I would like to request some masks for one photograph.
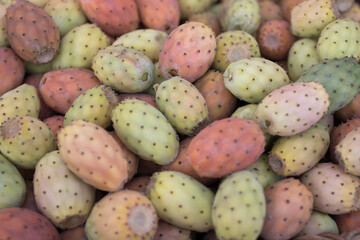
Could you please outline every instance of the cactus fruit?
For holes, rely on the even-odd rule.
[[[327,214],[322,213],[317,211],[312,211],[310,218],[303,229],[302,229],[298,235],[299,236],[310,235],[314,235],[319,234],[325,232],[331,232],[337,234],[339,234],[339,230],[337,225],[335,221]]]
[[[348,11],[344,12],[341,14],[341,18],[348,18],[352,20],[360,23],[360,6],[358,2],[355,2]]]
[[[271,0],[265,0],[259,2],[260,11],[261,19],[261,23],[265,23],[266,21],[273,20],[278,20],[283,19],[283,14],[280,6],[278,3]]]
[[[92,67],[96,75],[102,83],[117,91],[127,93],[137,93],[145,90],[152,85],[154,77],[154,66],[150,58],[141,52],[137,50],[118,45],[110,46],[99,51],[93,58]]]
[[[241,30],[249,33],[250,34],[254,34],[258,29],[260,25],[261,21],[260,8],[259,4],[257,0],[225,0],[221,6],[221,15],[220,22],[224,31],[235,30]]]
[[[0,154],[0,209],[15,207],[20,207],[23,203],[25,199],[26,189],[25,181],[15,166],[8,160],[4,156]]]
[[[209,119],[209,115],[206,102],[204,98],[197,88],[191,83],[180,77],[175,77],[163,82],[157,87],[156,94],[156,103],[159,109],[178,133],[191,136],[195,134],[208,124]]]
[[[333,216],[334,219],[339,229],[340,233],[346,232],[350,232],[356,230],[360,231],[360,211],[355,211],[345,214],[344,214]]]
[[[58,137],[58,145],[61,156],[69,169],[86,183],[104,191],[116,191],[122,188],[125,182],[128,180],[127,161],[120,147],[114,138],[104,129],[93,123],[82,120],[74,120],[68,125],[60,130]]]
[[[242,170],[246,168],[256,161],[259,156],[264,152],[265,140],[264,135],[259,126],[254,121],[237,118],[225,118],[212,123],[197,134],[192,140],[187,150],[191,164],[196,172],[202,177],[208,177],[219,178],[236,171]]]
[[[25,199],[22,205],[21,204],[21,208],[25,208],[35,212],[41,213],[36,204],[34,193],[34,186],[32,181],[28,180],[26,181],[25,182],[26,188],[26,192]]]
[[[266,96],[259,104],[254,116],[255,121],[259,123],[263,130],[273,135],[286,136],[291,136],[306,130],[320,120],[327,111],[330,105],[329,96],[324,87],[320,83],[314,82],[298,82],[289,84],[275,90]]]
[[[159,57],[159,65],[161,74],[168,79],[175,76],[179,76],[191,82],[193,82],[202,76],[210,67],[214,59],[216,51],[216,43],[215,36],[211,28],[199,22],[187,22],[177,27],[170,33],[161,50]]]
[[[264,192],[262,185],[257,180],[255,176],[250,171],[243,171],[235,172],[225,178],[220,184],[214,199],[212,211],[212,219],[216,236],[220,239],[257,239],[261,232],[264,222],[266,210],[266,204]]]
[[[214,12],[208,11],[203,12],[195,13],[190,16],[189,15],[188,21],[199,22],[204,24],[210,27],[213,31],[215,35],[216,36],[220,34],[221,34],[221,28],[220,23],[217,17]]]
[[[173,161],[177,155],[179,147],[179,142],[177,134],[165,117],[161,112],[149,104],[143,101],[135,99],[126,99],[118,104],[112,113],[113,126],[118,136],[127,148],[146,160],[154,162],[161,165],[165,165]]]
[[[27,116],[22,117],[18,116],[5,121],[1,127],[0,125],[0,149],[1,153],[17,166],[28,169],[34,169],[38,161],[47,153],[56,149],[56,143],[54,135],[45,123],[33,117]]]
[[[326,115],[316,123],[319,124],[323,126],[329,133],[329,135],[334,127],[334,115],[332,114],[328,115]]]
[[[202,232],[206,232],[212,228],[211,214],[214,195],[212,191],[193,178],[180,172],[172,171],[161,171],[153,174],[147,187],[146,194],[147,196],[153,204],[160,219],[181,228]]]
[[[290,79],[295,82],[301,75],[305,71],[312,66],[318,64],[320,61],[317,54],[316,49],[317,41],[309,38],[302,38],[293,43],[289,51],[288,58],[288,66],[287,64]]]
[[[307,221],[310,219],[314,200],[313,194],[298,180],[294,178],[288,178],[276,182],[266,188],[265,192],[266,204],[266,215],[264,225],[261,234],[261,238],[268,240],[274,239],[279,240],[283,240],[290,239],[300,232],[304,227]]]
[[[6,29],[9,42],[12,48],[22,59],[38,64],[44,64],[50,62],[56,55],[59,49],[60,37],[58,29],[51,16],[40,7],[28,1],[20,0],[8,7],[6,13]]]
[[[6,23],[5,18],[6,20],[5,14],[6,16],[6,10],[8,6],[8,4],[1,2],[0,3],[0,47],[8,47],[9,45],[8,39],[6,31]]]
[[[26,238],[28,240],[60,240],[59,234],[53,224],[44,216],[38,213],[24,208],[19,208],[15,207],[13,208],[8,208],[0,210],[0,222],[5,223],[0,225],[0,235],[2,239],[11,239],[18,240]]]
[[[84,226],[80,226],[75,228],[66,230],[61,232],[60,235],[60,239],[63,240],[88,240],[85,233],[85,229]]]
[[[158,219],[153,205],[148,198],[147,198],[142,194],[138,192],[129,190],[123,190],[108,194],[95,204],[85,224],[85,231],[86,235],[89,240],[100,240],[104,239],[111,240],[123,239],[144,240],[148,240],[153,239],[156,231]]]
[[[261,25],[260,29],[258,31],[257,39],[260,49],[261,55],[266,58],[275,61],[286,59],[289,51],[292,45],[296,41],[296,37],[291,33],[290,28],[290,23],[284,20],[270,20]]]
[[[64,116],[60,115],[55,115],[53,116],[52,116],[43,120],[43,121],[50,129],[53,133],[54,136],[57,142],[57,140],[58,132],[63,128]]]
[[[156,108],[157,108],[156,101],[155,97],[151,95],[144,93],[127,93],[129,94],[123,93],[125,94],[119,94],[118,97],[119,102],[120,102],[126,99],[137,99],[146,102]]]
[[[62,229],[68,229],[77,227],[84,223],[89,214],[95,199],[95,189],[91,186],[85,183],[70,171],[61,157],[58,151],[53,151],[48,153],[40,159],[36,167],[34,175],[34,191],[36,204],[41,212],[46,216],[58,227]]]
[[[139,29],[125,34],[116,39],[116,41],[112,43],[112,46],[120,45],[121,46],[131,48],[137,50],[141,52],[151,59],[153,63],[158,62],[159,54],[162,47],[168,35],[167,33],[159,30],[149,29]]]
[[[347,57],[355,57],[359,62],[360,58],[360,45],[359,41],[360,35],[360,23],[357,22],[350,19],[339,19],[333,22],[332,22],[325,27],[322,31],[319,37],[317,44],[317,53],[320,60],[324,60]]]
[[[234,95],[241,100],[243,100],[249,103],[258,103],[267,95],[274,90],[290,83],[290,79],[284,69],[277,64],[269,60],[262,58],[246,58],[234,62],[229,65],[223,75],[224,77],[225,87]]]
[[[353,175],[345,173],[339,166],[332,163],[318,163],[317,165],[307,172],[302,175],[300,179],[303,184],[314,194],[314,209],[327,214],[338,215],[360,210],[360,201],[359,197],[360,185],[360,179]]]
[[[124,189],[126,189],[140,192],[145,194],[147,186],[150,181],[150,176],[139,176],[135,177],[125,184]]]
[[[234,30],[232,31],[227,31],[222,33],[216,37],[216,41],[217,47],[216,54],[213,62],[212,67],[221,72],[225,72],[226,68],[232,63],[245,58],[260,57],[260,49],[258,43],[254,37],[248,33],[244,31],[238,30]]]
[[[333,0],[306,0],[301,2],[294,7],[291,12],[291,30],[294,35],[299,37],[306,38],[317,38],[325,27],[327,25],[338,18],[340,17],[340,13],[336,4]]]
[[[338,8],[340,12],[345,12],[351,8],[355,1],[356,0],[334,0],[337,5]]]
[[[335,117],[338,122],[345,122],[352,119],[360,118],[360,106],[359,108],[360,100],[360,93],[356,95],[351,102],[344,107],[340,109],[334,113]]]
[[[66,68],[86,68],[90,69],[93,57],[100,50],[110,45],[110,41],[108,37],[103,33],[99,27],[94,24],[85,23],[74,28],[65,35],[61,40],[59,51],[58,55],[54,58],[53,63],[53,69]]]
[[[51,71],[43,75],[39,85],[40,93],[46,104],[58,113],[65,114],[71,106],[75,99],[87,90],[93,87],[101,85],[98,79],[92,71],[87,69],[70,68],[66,68],[62,69]]]
[[[36,64],[28,61],[24,61],[24,62],[26,73],[31,74],[43,74],[45,73],[53,70],[52,67],[52,63],[53,61],[48,62],[50,63],[42,64]]]
[[[155,235],[154,240],[165,240],[169,239],[184,240],[192,240],[194,235],[192,231],[180,228],[170,224],[164,221],[160,220],[158,223],[157,229]]]
[[[161,84],[163,81],[168,80],[160,73],[159,62],[158,62],[154,64],[154,79],[153,83],[149,88],[144,91],[144,93],[150,94],[150,95],[154,96],[156,95],[156,91],[154,86],[157,84]]]
[[[81,9],[79,2],[76,0],[47,0],[46,5],[45,3],[44,9],[52,18],[58,27],[61,39],[64,36],[72,29],[87,22],[87,18]]]
[[[128,32],[131,32],[139,27],[140,18],[139,20],[138,8],[135,0],[124,0],[120,1],[112,0],[103,0],[100,2],[96,0],[79,0],[82,9],[90,21],[95,24],[103,31],[108,34],[112,36],[119,36]]]
[[[280,0],[280,4],[283,15],[285,19],[286,20],[290,22],[291,20],[291,12],[294,7],[298,4],[306,0]]]
[[[360,75],[360,66],[355,58],[344,57],[340,59],[335,59],[324,61],[311,67],[301,75],[297,82],[317,82],[321,84],[326,90],[329,96],[330,104],[329,108],[325,114],[331,114],[341,108],[347,105],[360,91],[360,82],[357,80]]]
[[[158,30],[166,32],[170,32],[179,25],[180,19],[180,13],[181,15],[179,4],[177,0],[154,0],[150,1],[144,0],[136,0],[137,5],[139,10],[140,16],[142,22],[147,28],[152,29]]]
[[[203,12],[209,8],[214,2],[217,2],[214,0],[200,0],[196,1],[190,0],[178,0],[179,8],[180,6],[181,18],[184,19],[188,19],[189,17],[190,16],[195,13]]]

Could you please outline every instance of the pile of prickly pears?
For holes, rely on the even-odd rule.
[[[353,240],[360,238],[360,1],[347,0],[0,0],[0,239],[23,240],[212,240],[327,240]]]

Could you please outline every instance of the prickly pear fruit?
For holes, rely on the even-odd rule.
[[[263,229],[260,236],[264,239],[269,240],[275,239],[280,240],[290,239],[300,232],[304,227],[307,221],[310,219],[314,200],[313,194],[307,189],[307,187],[298,180],[293,178],[288,178],[276,182],[266,188],[265,192],[266,202],[266,215]]]
[[[119,102],[120,102],[126,99],[137,99],[146,102],[152,106],[156,108],[157,108],[156,101],[155,97],[151,95],[144,93],[127,93],[129,94],[123,93],[125,94],[119,94],[118,97]]]
[[[36,64],[28,61],[24,61],[24,62],[26,73],[31,74],[43,74],[45,73],[53,70],[52,65],[53,61],[48,62],[50,63],[42,64]]]
[[[214,60],[212,64],[212,67],[220,71],[220,72],[224,72],[230,63],[246,58],[260,57],[260,49],[258,44],[255,38],[247,32],[238,30],[234,30],[232,31],[227,31],[222,33],[216,37],[217,48]]]
[[[257,0],[225,0],[221,6],[221,15],[220,22],[224,31],[235,30],[241,30],[249,33],[250,34],[254,34],[258,29],[260,25],[261,21],[260,8],[259,4]]]
[[[212,123],[196,135],[192,140],[188,148],[188,152],[191,164],[196,172],[203,177],[209,177],[218,178],[229,174],[236,171],[242,170],[246,168],[256,161],[259,156],[264,152],[265,140],[264,135],[259,126],[254,121],[237,118],[225,118]]]
[[[189,230],[180,228],[161,220],[158,223],[158,224],[154,240],[177,239],[175,240],[189,240],[193,239],[193,232]]]
[[[102,32],[100,28],[94,24],[85,23],[74,28],[65,35],[61,40],[59,51],[58,55],[54,58],[53,63],[53,69],[66,68],[86,68],[90,69],[93,57],[100,50],[110,45],[110,41],[106,34]]]
[[[58,227],[62,229],[69,229],[79,226],[84,223],[89,214],[95,199],[95,189],[91,186],[85,183],[68,169],[65,163],[61,157],[58,151],[53,151],[48,153],[40,159],[36,167],[34,175],[34,191],[36,204],[41,212],[47,217]]]
[[[254,116],[255,121],[259,123],[263,130],[273,135],[286,136],[291,136],[306,130],[320,120],[327,111],[330,105],[329,96],[324,87],[320,83],[314,82],[298,82],[286,85],[275,90],[266,96],[259,104]]]
[[[66,230],[61,232],[60,235],[60,239],[63,240],[88,240],[85,233],[85,229],[84,226],[80,226],[75,228]]]
[[[216,15],[212,12],[208,10],[208,11],[196,13],[189,16],[188,21],[200,22],[210,27],[213,31],[215,35],[216,36],[222,33],[220,23]]]
[[[346,232],[350,232],[354,230],[356,230],[360,231],[360,211],[355,211],[345,214],[344,214],[333,216],[333,217],[336,222],[339,229],[340,233]]]
[[[135,0],[124,0],[120,1],[114,0],[104,0],[100,1],[94,0],[79,0],[82,9],[90,21],[98,26],[106,33],[112,36],[119,36],[128,32],[130,32],[138,28],[140,20],[139,17],[137,5]]]
[[[4,239],[8,239],[19,240],[24,239],[25,236],[27,240],[60,240],[59,234],[53,224],[44,216],[36,212],[23,208],[8,208],[0,210],[0,222],[5,223],[0,225],[0,236]]]
[[[158,219],[153,205],[148,198],[147,198],[142,194],[138,192],[129,190],[122,190],[120,191],[108,194],[95,204],[85,224],[85,231],[86,235],[89,240],[100,240],[105,239],[112,240],[121,239],[148,240],[153,239],[156,231]]]
[[[113,125],[117,135],[127,148],[146,160],[152,161],[161,165],[165,165],[173,161],[177,155],[179,147],[179,142],[177,134],[165,117],[160,111],[149,104],[143,101],[135,99],[126,99],[118,104],[112,113],[112,117]]]
[[[6,10],[8,6],[8,4],[1,2],[0,3],[0,47],[8,47],[9,45],[8,38],[6,32]]]
[[[241,100],[251,103],[258,103],[267,95],[274,90],[290,83],[290,79],[284,69],[277,64],[269,60],[262,58],[245,58],[232,63],[229,65],[224,73],[224,77],[225,87],[234,95]]]
[[[360,106],[359,108],[360,100],[360,93],[356,95],[351,102],[344,107],[335,112],[334,115],[337,121],[341,122],[345,122],[352,119],[360,118]]]
[[[159,57],[159,65],[161,74],[168,79],[175,76],[179,76],[191,82],[193,82],[202,76],[210,67],[214,59],[216,51],[216,43],[215,36],[211,28],[199,22],[188,22],[179,26],[172,31],[165,42],[161,50]]]
[[[310,218],[303,229],[302,229],[298,235],[299,236],[310,235],[314,235],[319,234],[325,232],[331,232],[337,234],[339,234],[339,230],[337,225],[335,221],[327,214],[322,213],[317,211],[312,211]]]
[[[153,174],[147,187],[146,194],[153,204],[160,219],[181,228],[202,232],[206,232],[212,228],[211,213],[212,205],[214,198],[213,192],[195,179],[183,173],[174,171],[161,171]]]
[[[44,119],[43,121],[50,129],[53,133],[54,136],[57,142],[58,131],[59,132],[62,127],[63,129],[64,116],[60,115],[54,115],[54,116]]]
[[[145,194],[147,186],[150,181],[150,176],[139,176],[135,177],[125,184],[124,189],[126,189],[140,192]]]
[[[161,84],[163,81],[168,80],[160,73],[159,62],[158,62],[154,64],[154,79],[153,83],[149,88],[144,91],[144,93],[150,94],[150,95],[154,96],[156,95],[156,91],[154,86],[157,84]]]
[[[352,5],[352,6],[348,11],[344,12],[341,14],[341,18],[348,18],[352,20],[360,23],[360,6],[358,2],[357,2]]]
[[[261,232],[264,222],[266,211],[266,202],[263,188],[256,178],[251,172],[245,170],[243,171],[235,172],[225,178],[220,184],[215,196],[212,209],[212,219],[216,235],[220,239],[257,239]]]
[[[122,188],[124,184],[128,179],[127,162],[120,147],[114,138],[104,129],[93,123],[82,120],[75,120],[65,127],[61,129],[58,135],[58,145],[61,157],[71,171],[85,182],[103,191],[116,191]]]
[[[326,25],[337,19],[341,15],[336,4],[333,0],[306,0],[301,2],[294,7],[291,12],[291,30],[293,34],[299,37],[308,38],[317,38]]]
[[[202,0],[198,1],[186,0],[178,0],[179,5],[181,13],[181,18],[184,19],[188,19],[189,17],[190,16],[195,13],[203,12],[209,8],[215,1],[213,0]]]
[[[137,50],[117,45],[114,46],[110,46],[98,52],[93,58],[92,67],[96,75],[102,83],[117,91],[127,93],[133,93],[142,92],[152,85],[154,77],[154,66],[150,58],[141,52]]]
[[[64,36],[72,29],[87,22],[87,18],[81,9],[79,2],[76,0],[47,0],[46,5],[45,3],[44,9],[52,18],[59,29],[60,37],[61,38]]]
[[[344,57],[340,59],[335,59],[324,61],[311,67],[301,75],[297,82],[317,82],[321,84],[326,90],[329,96],[330,104],[329,108],[326,114],[331,114],[337,110],[347,105],[360,91],[360,82],[358,81],[358,77],[360,74],[360,66],[355,58]]]
[[[95,75],[93,71],[86,69],[70,68],[62,69],[51,71],[43,75],[39,85],[41,95],[47,105],[57,112],[60,113],[65,114],[72,104],[76,98],[89,89],[93,87],[101,85],[98,78]]]
[[[280,0],[280,4],[283,15],[285,19],[286,20],[290,22],[291,20],[291,12],[294,7],[298,4],[306,0]]]
[[[179,25],[180,19],[180,9],[179,4],[177,0],[154,0],[150,1],[144,0],[136,0],[137,5],[139,10],[140,16],[142,22],[147,28],[152,29],[160,30],[166,32],[170,32]]]
[[[0,209],[15,207],[20,207],[23,203],[25,199],[26,189],[25,181],[15,166],[8,160],[4,156],[0,154]]]
[[[6,13],[6,29],[9,42],[12,48],[22,59],[38,64],[42,64],[50,62],[56,55],[59,49],[60,37],[58,29],[52,17],[40,7],[28,1],[20,0],[8,7]]]
[[[25,69],[23,61],[16,54],[11,48],[4,47],[0,47],[0,74],[1,78],[0,83],[1,83],[0,90],[0,96],[13,89],[21,85],[25,75]]]
[[[317,44],[317,53],[320,60],[324,60],[347,57],[355,57],[359,62],[360,58],[360,42],[359,44],[360,33],[359,29],[360,27],[360,23],[357,22],[350,19],[339,19],[333,22],[332,22],[325,27],[322,31],[319,37]]]
[[[262,0],[264,1],[259,1],[260,12],[261,16],[261,23],[265,23],[266,21],[273,20],[278,20],[283,19],[283,14],[280,6],[278,2],[275,2],[271,0]]]
[[[118,103],[118,99],[115,93],[111,88],[104,85],[100,85],[89,89],[76,98],[71,106],[68,110],[65,115],[64,122],[64,127],[72,122],[71,121],[79,119],[92,122],[104,128],[108,127],[111,123],[111,119],[110,115],[113,109]]]
[[[35,87],[27,84],[23,84],[18,87],[0,96],[0,126],[7,120],[12,118],[16,116],[30,116],[38,119],[40,108],[40,101],[36,91]]]
[[[329,214],[338,215],[360,210],[360,201],[359,197],[360,185],[360,179],[356,176],[345,173],[339,166],[331,163],[319,163],[313,168],[301,176],[301,182],[305,184],[308,189],[314,194],[314,209]]]

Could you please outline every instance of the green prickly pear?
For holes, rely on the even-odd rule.
[[[319,234],[325,232],[331,232],[337,234],[339,234],[339,230],[335,221],[327,214],[317,211],[312,211],[310,218],[303,229],[302,229],[298,235],[298,236],[313,235]]]

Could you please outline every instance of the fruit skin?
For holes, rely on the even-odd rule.
[[[110,41],[108,37],[99,27],[94,24],[85,23],[74,28],[65,35],[61,40],[59,51],[58,55],[54,58],[52,66],[53,66],[53,69],[66,68],[85,68],[90,69],[93,57],[98,51],[110,45]]]
[[[6,3],[2,3],[1,1],[0,6],[0,47],[8,47],[9,45],[8,38],[6,32],[6,24],[5,20],[6,10],[8,6],[8,4]]]
[[[360,211],[355,211],[345,214],[344,214],[333,216],[336,223],[337,223],[340,233],[346,232],[350,232],[356,230],[360,231]]]
[[[79,227],[72,229],[67,230],[60,233],[60,240],[88,240],[85,234],[85,231],[84,226],[79,226]]]
[[[337,19],[341,15],[334,0],[306,0],[301,2],[294,7],[291,12],[291,21],[290,19],[292,33],[296,36],[304,38],[317,38],[326,25]]]
[[[180,172],[172,171],[162,171],[153,174],[146,190],[146,195],[153,204],[160,219],[181,228],[202,232],[206,232],[212,228],[211,214],[214,197],[214,193],[202,184],[193,178]]]
[[[234,96],[249,103],[258,103],[267,95],[274,90],[290,83],[290,80],[284,69],[277,64],[264,58],[245,58],[232,63],[229,65],[223,75],[225,86]]]
[[[55,23],[49,14],[45,12],[42,8],[30,2],[22,0],[18,0],[15,4],[10,4],[6,12],[6,28],[8,40],[12,48],[22,59],[38,64],[42,64],[50,62],[56,55],[59,49],[60,37],[58,29]]]
[[[191,136],[195,134],[208,124],[209,120],[209,115],[206,102],[204,98],[197,88],[191,83],[180,77],[175,77],[163,82],[157,87],[156,94],[156,103],[159,109],[178,133]]]
[[[283,19],[283,15],[282,10],[279,4],[280,3],[275,2],[271,0],[263,0],[265,1],[260,1],[259,3],[261,18],[261,23],[263,23],[267,21],[272,20],[279,19],[277,20]]]
[[[53,116],[52,116],[43,120],[43,121],[50,129],[53,133],[54,136],[57,142],[58,131],[59,132],[62,127],[63,129],[64,116],[60,115],[55,115]]]
[[[154,79],[153,83],[149,88],[144,91],[144,93],[149,94],[153,96],[155,96],[156,92],[155,87],[153,87],[157,84],[161,84],[163,81],[168,80],[160,73],[159,62],[158,62],[154,64]]]
[[[195,13],[190,16],[189,15],[188,21],[199,22],[200,22],[208,26],[212,29],[216,36],[222,33],[220,23],[215,13],[212,12],[208,10],[204,12]]]
[[[150,58],[141,52],[137,50],[118,45],[110,46],[97,52],[93,59],[92,68],[101,82],[106,85],[117,91],[125,93],[138,93],[143,91],[150,87],[153,82],[154,76],[154,66]]]
[[[233,172],[245,169],[257,160],[257,158],[264,152],[265,140],[264,135],[259,126],[254,121],[237,118],[225,118],[214,122],[209,125],[197,134],[192,140],[187,150],[191,164],[196,172],[202,177],[220,178]]]
[[[303,38],[294,42],[291,47],[288,54],[288,63],[287,65],[290,79],[294,82],[300,77],[302,73],[312,66],[318,64],[320,61],[317,54],[316,49],[317,41],[309,38]]]
[[[41,121],[36,118],[28,116],[18,116],[5,121],[0,128],[0,149],[1,153],[17,166],[27,169],[34,169],[38,161],[47,153],[56,149],[56,143],[54,135],[44,122]]]
[[[189,240],[194,239],[194,235],[192,231],[180,228],[161,220],[159,220],[158,225],[154,239],[155,240],[175,239],[178,240]]]
[[[15,166],[8,160],[4,156],[0,154],[0,173],[1,171],[0,178],[0,209],[15,207],[20,207],[23,203],[25,199],[25,195],[27,190],[26,187],[25,182],[23,178]]]
[[[0,222],[5,222],[7,223],[0,226],[0,235],[4,239],[8,239],[19,240],[24,239],[24,235],[29,240],[60,240],[59,235],[56,229],[48,219],[44,216],[40,214],[24,208],[8,208],[0,210]]]
[[[150,176],[138,176],[133,178],[125,184],[124,189],[126,189],[140,192],[145,194],[145,193],[147,186],[147,185],[150,181]]]
[[[34,191],[36,204],[41,212],[47,217],[58,227],[62,229],[70,229],[79,226],[84,223],[89,214],[95,199],[95,189],[91,186],[85,183],[68,169],[65,163],[61,157],[58,151],[53,151],[48,153],[40,159],[36,167],[34,175]]]
[[[286,85],[275,90],[266,96],[259,104],[254,116],[255,121],[259,123],[263,130],[269,134],[283,136],[291,136],[306,130],[320,120],[327,111],[330,105],[329,96],[324,87],[320,83],[314,82],[298,82]]]
[[[11,48],[4,47],[0,47],[0,73],[1,77],[0,96],[13,89],[21,85],[25,75],[25,69],[23,61],[16,54]]]
[[[211,67],[221,72],[225,72],[226,68],[233,62],[246,58],[260,57],[260,49],[257,40],[253,36],[248,33],[244,31],[238,30],[234,30],[228,31],[222,33],[216,37],[217,48],[214,60]]]
[[[138,7],[141,21],[147,28],[151,29],[160,30],[168,33],[178,26],[180,22],[180,9],[179,4],[177,0],[155,0],[151,1],[143,0],[135,0]]]
[[[319,37],[317,44],[317,53],[320,60],[324,60],[333,59],[337,58],[338,59],[345,57],[355,57],[359,62],[360,58],[360,44],[358,40],[360,37],[359,27],[360,29],[360,23],[357,22],[350,19],[339,19],[335,21],[328,24],[322,31]]]
[[[290,28],[290,23],[284,20],[270,20],[262,24],[258,32],[257,39],[260,49],[261,55],[266,58],[275,61],[286,59],[289,51],[292,45],[296,40],[297,38],[291,33]]]
[[[310,219],[308,221],[305,226],[300,232],[297,236],[313,235],[318,234],[325,232],[331,232],[337,234],[339,234],[339,230],[337,225],[335,221],[327,214],[322,213],[317,211],[312,211]]]
[[[140,20],[139,17],[138,8],[135,0],[124,0],[120,1],[112,0],[105,0],[101,1],[93,0],[79,0],[79,2],[83,11],[89,20],[91,22],[95,24],[101,28],[104,32],[112,36],[119,36],[128,32],[130,32],[138,28]]]
[[[190,16],[195,13],[203,12],[209,8],[214,2],[217,2],[214,0],[201,0],[197,1],[189,0],[178,0],[178,2],[180,9],[181,15],[181,19],[188,19],[189,17]]]
[[[301,75],[297,82],[317,82],[321,84],[326,90],[329,96],[330,104],[329,108],[325,114],[331,114],[341,108],[345,106],[360,92],[360,84],[358,81],[358,77],[360,74],[360,66],[355,58],[351,57],[343,57],[345,58],[335,59],[324,61],[311,67]]]
[[[334,215],[338,215],[360,210],[360,204],[358,196],[360,189],[360,180],[358,177],[345,173],[339,166],[332,163],[318,163],[315,167],[302,175],[300,179],[313,194],[315,196],[314,201],[314,209],[321,212]]]
[[[304,227],[307,221],[310,219],[314,200],[313,194],[308,190],[306,186],[297,179],[293,178],[288,178],[276,182],[266,188],[265,192],[266,204],[266,215],[263,230],[262,228],[261,237],[266,240],[281,240],[290,239],[300,232]]]
[[[341,18],[347,18],[352,19],[352,20],[360,23],[360,6],[358,2],[357,2],[352,5],[352,6],[348,11],[344,12],[341,14]]]
[[[126,99],[137,99],[146,102],[156,108],[157,108],[156,101],[155,97],[151,95],[144,93],[127,93],[129,94],[124,93],[123,94],[119,94],[118,97],[119,102],[120,102]]]
[[[338,122],[345,122],[352,119],[360,118],[360,109],[359,105],[360,101],[360,94],[359,92],[351,101],[351,102],[344,107],[340,109],[334,113],[335,117]]]
[[[220,239],[257,239],[261,232],[264,223],[266,211],[266,203],[264,191],[262,186],[251,172],[245,170],[230,174],[229,176],[226,176],[220,184],[215,196],[212,209],[212,219],[216,236]]]
[[[159,64],[160,72],[165,78],[170,79],[171,77],[178,76],[183,78],[191,82],[193,82],[202,76],[210,67],[214,59],[216,51],[216,43],[215,36],[211,28],[199,22],[187,22],[177,27],[170,33],[161,50],[159,57]]]
[[[48,62],[50,63],[42,64],[35,64],[31,62],[27,61],[24,61],[25,69],[26,73],[31,74],[43,74],[45,73],[53,70],[52,67],[52,63],[53,61]]]
[[[40,101],[36,91],[35,87],[27,84],[23,84],[18,87],[0,96],[0,126],[7,120],[12,118],[16,116],[30,116],[38,118],[40,109]]]
[[[127,161],[124,154],[115,139],[104,129],[93,123],[82,120],[74,120],[68,125],[60,130],[58,137],[58,147],[62,158],[69,169],[86,183],[95,187],[100,190],[113,192],[122,189],[124,184],[128,180]]]
[[[65,114],[77,97],[83,93],[87,90],[93,87],[101,85],[100,81],[95,75],[93,71],[87,69],[73,68],[65,68],[51,71],[44,74],[39,84],[40,93],[45,103],[55,111],[62,114]]]
[[[124,101],[120,102],[114,110],[113,110],[111,118],[113,122],[113,126],[118,136],[127,148],[145,160],[152,161],[160,165],[166,165],[173,161],[177,155],[179,147],[179,140],[176,132],[161,112],[149,104],[143,101],[135,99],[125,99]]]
[[[291,20],[291,12],[294,7],[298,4],[306,0],[280,0],[280,4],[283,15],[285,19],[286,20],[290,22]]]
[[[89,240],[98,240],[105,239],[112,240],[121,239],[148,240],[153,239],[156,231],[158,219],[153,205],[148,198],[147,198],[142,194],[138,192],[130,190],[123,190],[108,194],[95,204],[85,224],[85,231],[86,235]]]

